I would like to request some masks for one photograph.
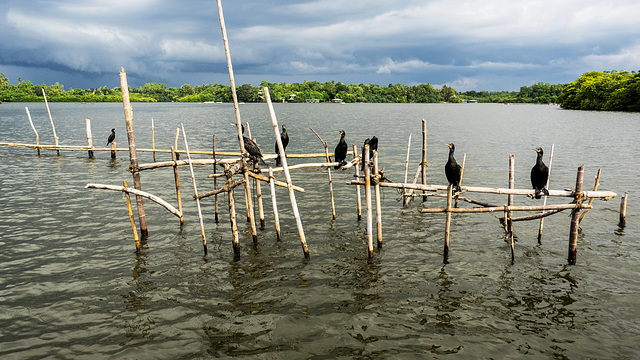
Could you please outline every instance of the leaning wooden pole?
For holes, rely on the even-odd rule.
[[[252,202],[249,200],[252,198],[251,194],[247,163],[247,154],[244,145],[242,130],[242,123],[240,115],[234,76],[233,68],[231,60],[229,45],[222,7],[221,0],[217,0],[218,11],[226,58],[230,82],[230,86],[232,93],[232,97],[234,104],[234,110],[237,124],[238,138],[242,156],[243,167],[244,187],[246,203],[247,215],[251,227],[254,246],[257,246],[258,239],[257,236],[257,231],[254,218]]]
[[[427,184],[426,178],[427,162],[427,131],[426,120],[422,118],[422,159],[421,163],[422,177],[422,184],[425,185]],[[427,201],[426,191],[423,191],[423,201]]]
[[[130,197],[129,192],[124,191],[127,204],[129,217],[134,237],[134,240],[136,248],[136,253],[140,254],[140,244],[137,231],[136,226],[133,215]],[[126,189],[128,186],[126,180],[123,180],[123,185]]]
[[[382,248],[382,219],[381,196],[380,188],[379,184],[380,180],[379,175],[378,158],[378,154],[377,150],[373,150],[373,154],[374,172],[377,180],[376,180],[374,188],[375,195],[376,213],[377,244],[378,248]]]
[[[356,185],[356,194],[357,216],[357,220],[360,221],[362,216],[361,213],[362,213],[361,208],[361,194],[360,185]],[[360,166],[355,165],[357,166],[354,166],[355,170],[355,177],[358,179],[360,175]],[[355,160],[358,157],[357,152],[357,148],[356,144],[353,144],[353,155]]]
[[[364,163],[365,189],[365,199],[367,215],[367,225],[366,223],[368,252],[369,258],[373,258],[373,236],[372,232],[373,222],[372,208],[371,187],[371,176],[370,161],[369,157],[370,153],[368,144],[366,144],[363,149]]]
[[[54,124],[50,110],[46,95],[44,88],[42,88],[42,92],[45,103],[47,109],[51,124],[55,143],[55,146],[58,147],[59,145],[59,138],[57,137],[55,128]],[[59,156],[60,154],[59,150],[55,150],[57,151],[57,155]]]
[[[176,153],[174,148],[172,145],[171,150],[172,159],[174,162],[173,168],[175,184],[177,200],[178,204],[178,209],[181,213],[183,212],[182,205],[180,190],[178,172],[178,168],[176,160]],[[180,218],[180,222],[181,228],[184,224],[184,221],[182,217]]]
[[[626,225],[626,212],[627,204],[628,192],[625,192],[625,193],[621,200],[620,209],[619,223],[618,226],[623,229]]]
[[[298,209],[294,191],[292,186],[292,182],[287,163],[287,156],[281,156],[281,163],[284,171],[292,207],[296,221],[303,251],[306,259],[310,259],[307,243]],[[284,148],[279,133],[277,120],[270,96],[268,88],[264,87],[264,94],[268,105],[276,140],[280,154],[285,154]]]
[[[577,242],[579,226],[579,221],[580,207],[578,206],[572,210],[571,217],[571,224],[569,242],[568,257],[568,261],[570,265],[576,265],[577,249]],[[575,197],[575,201],[577,205],[581,205],[583,200],[582,195],[583,184],[584,170],[584,165],[581,165],[578,170],[576,180],[575,191],[574,189]]]
[[[601,173],[601,168],[599,168],[596,176],[593,191],[597,191],[599,184]],[[586,215],[589,210],[590,209],[585,209],[580,215],[579,219],[579,223],[581,223],[583,219]],[[588,204],[588,205],[592,205],[595,199],[594,198],[590,198]]]
[[[134,183],[134,189],[141,190],[140,174],[138,168],[138,161],[134,136],[133,121],[133,110],[130,101],[126,74],[124,68],[121,68],[120,77],[121,91],[123,102],[125,121],[129,146],[130,166]],[[140,196],[136,196],[136,200],[141,237],[145,240],[148,236],[146,217],[143,202],[143,198]]]
[[[26,112],[32,129],[34,132],[36,136],[36,144],[38,147],[39,143],[39,137],[38,133],[33,124],[32,120],[28,107],[25,107]],[[40,149],[41,148],[37,147],[37,154],[40,155]]]
[[[186,135],[184,127],[181,122],[181,127],[185,148],[186,153],[188,158],[192,181],[194,191],[194,195],[197,207],[200,224],[201,233],[204,253],[206,256],[208,252],[207,247],[206,237],[204,227],[203,220],[199,198],[196,196],[198,195],[197,186],[190,154]]]
[[[331,207],[332,211],[332,219],[336,220],[336,214],[334,196],[332,178],[331,172],[331,168],[327,167],[328,178],[330,194]],[[325,152],[326,163],[331,163],[327,142],[323,140],[317,132],[312,128],[309,129],[316,135],[323,145]]]
[[[554,144],[552,144],[549,157],[549,163],[548,167],[549,171],[549,176],[546,183],[545,188],[549,188],[550,177],[552,166],[553,157],[554,149]],[[544,218],[541,218],[540,221],[538,233],[538,244],[541,244],[541,240],[544,221]],[[543,205],[546,205],[548,197],[548,196],[544,195]]]
[[[91,122],[89,118],[85,119],[86,131],[87,141],[87,145],[90,149],[88,150],[88,154],[89,158],[94,158],[93,143],[91,127]]]
[[[269,167],[269,179],[272,203],[274,215],[274,219],[277,238],[278,242],[282,240],[280,226],[279,217],[276,199],[275,186],[275,182],[273,174],[273,170]]]

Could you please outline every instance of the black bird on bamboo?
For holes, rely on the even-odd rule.
[[[243,135],[243,139],[244,147],[247,152],[248,153],[251,160],[255,163],[259,162],[265,165],[267,164],[263,161],[263,157],[259,148],[257,144],[251,139],[246,136]],[[242,132],[244,135],[244,127],[242,124]]]
[[[532,150],[537,151],[537,158],[536,163],[531,170],[530,178],[532,186],[535,191],[535,195],[529,197],[534,197],[540,200],[542,192],[543,194],[548,196],[550,194],[546,188],[549,175],[549,170],[542,160],[543,156],[543,149],[539,147]]]
[[[341,136],[339,142],[336,146],[334,152],[334,161],[339,163],[338,165],[333,168],[338,169],[347,163],[345,162],[348,147],[346,142],[345,139],[345,134],[344,130],[341,130],[337,132],[342,135]]]
[[[114,141],[115,137],[115,129],[111,129],[111,133],[108,138],[107,146],[108,146]]]
[[[280,135],[283,148],[284,151],[285,149],[285,157],[286,155],[286,148],[289,142],[289,138],[285,125],[282,125],[282,131]],[[281,163],[280,154],[278,145],[276,140],[275,147],[275,152],[277,155],[276,162],[276,166],[279,166]]]
[[[445,166],[445,172],[448,182],[453,186],[453,190],[460,192],[461,188],[459,184],[461,177],[461,166],[457,162],[454,157],[455,145],[452,143],[446,144],[449,148],[449,153],[448,160]]]
[[[371,162],[372,158],[371,144],[371,140],[372,139],[368,138],[364,140],[361,153],[361,170],[365,171],[364,170],[365,164],[365,149],[366,145],[369,145],[369,159]]]
[[[362,149],[361,155],[363,153],[361,165],[361,169],[364,170],[364,151],[365,145],[369,144],[369,160],[373,162],[373,150],[377,151],[378,147],[378,138],[375,136],[371,137],[373,138],[369,138],[365,139]]]

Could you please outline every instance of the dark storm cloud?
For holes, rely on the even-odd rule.
[[[572,81],[586,70],[638,70],[640,60],[640,26],[637,20],[640,4],[633,0],[623,0],[612,3],[590,0],[515,2],[502,0],[472,1],[390,1],[364,0],[356,2],[334,1],[222,1],[237,82],[258,84],[262,80],[285,82],[301,82],[305,80],[375,83],[431,83],[437,86],[446,84],[459,89],[511,90],[537,82],[559,83]],[[47,71],[59,77],[58,81],[70,87],[117,86],[119,67],[125,67],[135,86],[148,82],[164,82],[171,87],[184,84],[229,83],[216,4],[213,0],[141,0],[131,1],[75,0],[41,1],[9,0],[0,4],[0,33],[4,34],[0,47],[0,68],[13,82],[17,77],[37,83],[47,81]],[[110,73],[114,82],[103,83]]]

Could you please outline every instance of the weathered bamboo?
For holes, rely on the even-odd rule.
[[[281,159],[282,167],[283,167],[288,188],[292,207],[296,221],[303,251],[306,259],[310,258],[305,236],[297,205],[287,162],[287,156],[283,156]],[[276,140],[280,154],[285,154],[284,148],[280,136],[276,117],[267,86],[265,87],[264,92],[271,118]],[[219,4],[220,0],[218,0]]]
[[[449,245],[450,235],[450,231],[451,213],[453,209],[451,205],[452,205],[452,185],[450,184],[447,190],[447,200],[445,212],[446,212],[445,229],[444,247],[443,254],[443,261],[445,264],[448,263]],[[422,209],[423,211],[429,209]]]
[[[194,199],[196,199],[200,200],[204,198],[217,195],[224,192],[228,192],[238,186],[244,184],[244,179],[240,179],[234,181],[228,182],[221,188],[216,189],[208,192],[203,193],[199,193],[196,195],[194,195]]]
[[[509,177],[508,179],[509,189],[515,189],[515,154],[509,154]],[[508,236],[513,233],[512,213],[508,210],[506,221],[506,231],[505,235]],[[513,206],[514,202],[513,201],[513,194],[509,194],[508,199],[507,206]]]
[[[584,199],[582,195],[583,184],[584,170],[584,165],[581,165],[578,170],[576,178],[575,193],[575,200],[577,207],[572,210],[571,217],[571,223],[569,241],[568,257],[568,261],[570,265],[575,265],[576,261],[577,253],[577,241],[579,226],[579,221],[580,207]]]
[[[596,176],[593,191],[597,191],[601,174],[601,168],[599,168]],[[589,209],[587,209],[581,213],[578,222],[581,223],[582,221]],[[588,204],[588,205],[592,205],[594,200],[593,198],[590,198]]]
[[[56,147],[59,146],[59,138],[57,137],[55,128],[54,124],[50,110],[44,88],[42,88],[42,92],[45,103],[47,109],[51,124]],[[57,154],[59,157],[60,153],[59,150],[57,150]]]
[[[130,101],[126,74],[123,67],[121,68],[120,77],[121,89],[127,134],[129,146],[130,163],[132,170],[133,168],[132,174],[134,182],[134,186],[137,190],[141,190],[140,175],[138,169],[137,171],[138,162],[135,143],[133,125],[133,110]],[[137,209],[139,218],[140,233],[142,238],[146,239],[148,235],[146,216],[144,209],[143,200],[141,196],[137,195],[136,198]],[[113,146],[115,149],[115,141]],[[112,152],[112,158],[114,153]]]
[[[178,142],[180,130],[179,128],[176,128],[176,133],[174,143],[174,147],[176,155],[176,160],[179,160],[180,158],[179,153],[180,155],[180,151],[178,149]],[[195,154],[196,152],[194,151],[193,153]]]
[[[534,211],[557,210],[584,208],[584,209],[594,207],[584,204],[577,204],[572,203],[568,204],[547,205],[527,206],[507,206],[506,210],[511,212],[516,211]],[[496,212],[505,210],[505,206],[499,206],[497,207],[467,208],[452,208],[449,212],[456,213],[475,213]],[[427,208],[420,211],[423,213],[444,213],[448,211],[446,208]]]
[[[420,166],[422,170],[422,184],[425,185],[427,184],[426,180],[427,160],[427,131],[426,120],[422,118],[422,137],[423,141],[422,148],[422,160]],[[425,196],[423,196],[423,201],[427,201],[426,191],[422,191]]]
[[[511,259],[512,265],[515,261],[515,251],[514,236],[513,229],[511,229],[511,231],[509,233],[510,243],[511,255]],[[511,212],[507,211],[509,219],[511,220]],[[505,205],[505,209],[506,208],[509,206]]]
[[[212,154],[214,163],[213,168],[213,174],[216,175],[217,173],[216,156],[215,149],[216,141],[216,136],[214,133],[213,137],[212,146]],[[215,198],[215,222],[218,223],[219,221],[219,215],[218,217],[219,209],[218,196],[216,193]],[[218,189],[217,182],[217,177],[214,177],[214,190]]]
[[[288,169],[291,170],[304,168],[321,167],[333,167],[339,165],[339,163],[338,162],[334,162],[330,163],[322,162],[324,163],[309,163],[299,164],[288,166]],[[277,168],[272,168],[273,172],[279,172],[284,171],[284,167],[275,167]],[[268,173],[268,169],[261,169],[260,173]],[[291,158],[293,157],[288,155],[287,153],[287,157]],[[324,157],[327,154],[323,154]]]
[[[237,217],[235,203],[234,188],[232,187],[228,194],[229,206],[229,210],[230,220],[232,232],[232,244],[235,258],[238,259],[240,256],[240,252],[239,235],[238,230]],[[229,185],[233,182],[231,173],[225,172],[227,175],[227,182],[224,186]]]
[[[165,167],[171,167],[175,165],[180,166],[189,165],[189,160],[175,160],[177,161],[166,161],[147,164],[139,164],[138,170],[142,171],[147,170]],[[196,165],[204,165],[229,164],[234,163],[240,161],[237,159],[218,159],[215,161],[212,159],[192,159],[191,164]],[[215,176],[224,176],[224,174],[218,174]],[[195,153],[190,151],[190,155]],[[214,177],[213,175],[209,175],[209,177]],[[177,151],[176,153],[176,158],[177,159]]]
[[[90,149],[89,151],[88,149],[88,154],[89,158],[93,158],[94,157],[93,148],[93,142],[92,138],[91,123],[89,118],[85,119],[86,131],[87,141],[87,145]]]
[[[111,149],[110,147],[111,155],[111,159],[116,159],[116,141],[113,141],[111,144]]]
[[[36,136],[36,145],[39,146],[39,137],[38,133],[33,124],[32,120],[28,107],[25,107],[25,108],[31,127],[33,130]],[[40,149],[38,146],[37,150],[37,154],[40,155]]]
[[[152,144],[153,156],[154,162],[156,161],[156,157],[155,140],[154,121],[153,117],[152,119],[151,117],[151,124],[152,140]]]
[[[335,205],[333,187],[332,183],[331,168],[327,167],[329,185],[332,214],[332,219],[336,220],[336,216]],[[318,138],[321,142],[325,150],[325,155],[327,164],[328,163],[330,163],[330,159],[329,155],[328,146],[327,142],[323,140],[317,132],[312,128],[309,129],[318,137]]]
[[[625,193],[621,200],[620,209],[619,223],[618,226],[623,229],[626,225],[626,210],[627,206],[628,192],[625,192]]]
[[[408,179],[408,171],[410,154],[411,142],[412,134],[410,133],[409,135],[408,142],[406,158],[405,162],[404,183],[407,183]],[[407,196],[406,192],[406,189],[403,189],[403,197],[402,195],[403,205],[406,201]]]
[[[371,175],[370,162],[369,155],[370,157],[369,145],[365,144],[363,151],[364,162],[365,190],[365,199],[367,215],[367,223],[366,227],[367,233],[367,238],[368,252],[369,258],[373,258],[373,244],[372,223],[373,221],[371,197]]]
[[[136,253],[140,254],[140,244],[139,240],[136,226],[133,215],[131,203],[130,196],[128,192],[125,192],[125,196],[128,210],[129,217],[133,232],[135,245],[136,247]],[[128,186],[126,180],[123,180],[123,185],[126,189]]]
[[[551,170],[553,157],[554,149],[554,144],[552,144],[550,153],[549,158],[549,163],[548,167],[549,171],[548,173],[549,175],[546,183],[545,188],[549,188]],[[544,221],[544,217],[540,217],[540,221],[538,233],[538,244],[541,244],[541,240]],[[548,197],[545,194],[543,202],[543,205],[546,205]],[[591,203],[593,200],[592,198]],[[598,189],[593,189],[596,190]]]
[[[196,202],[200,224],[201,233],[203,245],[204,254],[207,255],[208,250],[207,249],[207,245],[205,232],[204,228],[203,219],[201,208],[199,200],[197,196],[198,196],[197,186],[194,173],[193,166],[191,163],[191,158],[188,145],[186,134],[183,124],[181,123],[181,127],[186,153],[188,158],[192,181],[194,191],[194,195]]]
[[[182,203],[181,199],[179,181],[177,165],[176,160],[176,154],[173,147],[171,147],[172,153],[171,153],[174,164],[173,168],[175,184],[177,200],[178,204],[178,210],[179,210],[181,214],[183,210],[182,207]],[[180,225],[183,226],[184,224],[183,218],[181,216],[180,221]]]
[[[403,205],[403,209],[407,208],[410,201],[414,196],[414,194],[415,188],[407,187],[402,187],[404,193],[405,192],[406,193],[406,197],[405,201]],[[416,185],[421,171],[422,171],[422,165],[419,165],[417,169],[416,173],[412,182],[412,185]],[[410,189],[407,193],[406,189]],[[422,196],[424,195],[419,195]]]
[[[276,199],[275,188],[274,180],[273,171],[269,171],[270,186],[272,203],[274,215],[274,220],[277,238],[278,242],[282,240],[280,228],[279,217]]]
[[[266,224],[265,221],[265,217],[264,213],[263,202],[261,186],[261,182],[257,180],[255,180],[256,186],[256,192],[258,203],[259,216],[261,229],[264,229]],[[253,166],[257,167],[257,163]]]
[[[134,195],[146,198],[162,206],[170,212],[179,218],[183,216],[183,214],[170,204],[164,200],[157,196],[143,191],[132,188],[114,185],[96,184],[90,183],[85,185],[85,188],[89,188],[118,191],[130,193],[134,194]]]
[[[249,176],[261,181],[270,182],[270,179],[264,176],[250,172],[249,171]],[[275,180],[274,179],[274,184],[278,186],[285,187],[289,188],[288,183]],[[305,189],[301,187],[295,185],[291,185],[292,189],[299,192],[305,192]]]
[[[357,211],[357,220],[360,221],[361,219],[361,194],[360,185],[356,185],[356,189]],[[353,144],[353,153],[354,159],[357,159],[358,155],[357,154],[357,148],[356,144]],[[359,166],[355,166],[355,175],[357,178],[360,174]]]
[[[554,210],[550,210],[542,211],[541,213],[528,216],[513,218],[512,219],[513,222],[520,221],[536,220],[539,219],[555,214],[562,211],[567,210],[565,209],[556,209]],[[504,218],[502,218],[498,219],[502,222],[504,221]]]
[[[382,219],[381,196],[379,182],[379,180],[377,180],[374,187],[375,197],[376,211],[377,243],[378,248],[382,248]],[[378,158],[378,154],[377,150],[373,151],[374,172],[377,176],[379,175]]]
[[[459,185],[462,185],[462,182],[465,168],[466,162],[466,153],[464,153],[462,162],[460,178]],[[462,194],[462,192],[458,192],[455,196],[455,203],[454,207],[458,207],[458,203],[460,195]]]

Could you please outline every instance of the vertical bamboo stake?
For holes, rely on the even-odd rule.
[[[381,220],[382,216],[381,203],[381,198],[379,182],[382,180],[377,178],[374,188],[375,193],[376,213],[377,238],[377,244],[378,248],[382,248],[382,225]],[[379,175],[378,160],[378,153],[376,149],[373,152],[374,172],[377,177]]]
[[[218,11],[226,57],[230,81],[230,85],[232,93],[232,97],[234,102],[234,110],[237,123],[238,138],[242,156],[244,184],[245,198],[248,199],[246,203],[247,213],[247,218],[249,219],[252,231],[254,246],[257,246],[257,232],[255,224],[252,204],[250,200],[251,196],[249,177],[247,173],[248,170],[246,164],[246,149],[245,151],[242,130],[242,123],[240,115],[239,106],[236,89],[233,68],[230,54],[229,45],[221,2],[221,0],[217,0]]]
[[[406,158],[405,165],[404,179],[404,183],[406,184],[408,180],[408,168],[409,164],[410,152],[412,133],[409,134],[408,142]],[[406,189],[403,189],[403,195],[402,197],[404,205],[407,200],[406,191]]]
[[[91,123],[89,118],[85,119],[86,129],[87,140],[88,146],[91,150],[88,150],[88,154],[89,158],[93,158],[94,157],[93,146],[92,138]]]
[[[296,221],[303,251],[306,259],[310,258],[305,236],[297,205],[287,162],[287,156],[281,156],[281,163],[284,171],[292,207]],[[277,120],[268,89],[266,86],[264,92],[267,102],[271,118],[276,140],[280,154],[285,154],[284,148],[280,137]],[[217,1],[220,3],[220,0]]]
[[[445,236],[443,256],[443,261],[446,265],[448,262],[449,249],[450,231],[451,214],[452,196],[452,186],[450,183],[447,190],[448,191],[447,196],[446,216],[445,229]]]
[[[265,229],[265,218],[263,205],[263,201],[261,187],[261,181],[256,179],[255,178],[256,187],[256,191],[258,202],[260,225],[261,229]]]
[[[152,140],[152,145],[153,155],[154,163],[156,160],[155,141],[154,123],[154,120],[155,119],[151,118],[151,122]]]
[[[55,142],[55,146],[58,147],[59,145],[59,138],[57,137],[54,124],[46,96],[44,88],[43,87],[42,92],[43,96],[48,113],[50,120],[53,132],[53,134]],[[55,150],[57,151],[57,155],[59,156],[60,154],[59,150]]]
[[[514,235],[512,229],[509,233],[510,243],[511,253],[511,257],[512,265],[515,261],[515,254]],[[511,215],[513,213],[507,210],[508,208],[506,204],[505,206],[505,213],[508,213],[509,215],[509,220],[511,220]]]
[[[25,108],[31,127],[36,135],[36,145],[40,146],[39,145],[39,136],[33,124],[30,113],[27,106]],[[40,149],[41,148],[37,147],[37,154],[40,155]]]
[[[332,219],[336,219],[335,203],[334,199],[334,195],[332,183],[332,178],[331,171],[330,167],[327,167],[328,175],[329,188],[330,192],[330,196],[332,212]],[[322,143],[325,150],[325,152],[326,162],[329,163],[330,161],[328,146],[327,142],[323,140],[317,132],[311,128],[310,128]]]
[[[549,178],[547,179],[546,188],[548,189],[550,179],[551,169],[554,151],[554,144],[552,144],[550,153],[549,158],[549,163],[548,167],[549,171]],[[538,244],[541,244],[541,239],[544,221],[544,217],[540,219],[540,222],[538,234]],[[544,195],[543,205],[546,205],[548,196]]]
[[[601,174],[601,168],[599,168],[596,176],[593,191],[597,191]],[[579,218],[579,223],[581,223],[586,214],[589,210],[589,208],[586,208],[581,214]],[[588,204],[590,206],[593,204],[594,200],[594,198],[590,198]]]
[[[619,225],[620,228],[624,228],[626,225],[626,212],[627,204],[628,192],[625,192],[625,195],[622,197],[621,202],[620,208]]]
[[[459,184],[461,187],[462,183],[463,177],[466,161],[466,153],[464,153],[462,162],[460,178]],[[458,192],[455,196],[455,205],[454,205],[457,209],[460,193],[460,192]]]
[[[140,254],[140,245],[137,231],[133,215],[130,197],[129,192],[125,191],[125,195],[127,204],[129,217],[133,232],[136,249],[136,253]],[[123,185],[126,189],[128,186],[126,180],[123,180]]]
[[[273,207],[275,227],[276,231],[277,239],[279,241],[281,241],[281,235],[278,210],[276,199],[274,179],[273,172],[272,168],[269,168],[269,172],[270,186],[272,203]]]
[[[360,221],[361,219],[361,194],[360,185],[356,185],[357,207],[357,220]],[[360,172],[360,166],[356,165],[355,167],[354,165],[356,178],[359,178]],[[358,157],[357,152],[357,148],[356,144],[353,144],[353,150],[354,158]]]
[[[422,118],[422,136],[423,140],[422,149],[422,160],[421,164],[422,174],[422,184],[426,186],[426,179],[427,157],[427,133],[426,120]],[[423,201],[427,201],[426,191],[423,191]]]
[[[577,247],[577,239],[578,235],[580,207],[575,207],[577,208],[572,209],[571,216],[571,223],[569,243],[568,256],[568,261],[570,265],[576,265]],[[578,170],[576,179],[576,183],[574,192],[575,200],[576,204],[581,205],[582,201],[583,182],[584,170],[584,165],[581,165]]]
[[[176,160],[178,160],[180,159],[180,155],[178,152],[178,143],[180,128],[176,128],[176,132],[174,144],[174,148],[176,153]]]
[[[180,191],[178,172],[178,168],[176,162],[177,157],[175,156],[177,155],[173,146],[171,146],[171,151],[172,159],[174,162],[173,168],[174,174],[176,192],[178,205],[178,209],[181,214],[183,213]],[[181,227],[184,225],[184,221],[182,216],[180,219],[180,223]]]
[[[213,173],[216,174],[217,172],[217,165],[215,149],[216,137],[214,133],[213,138],[213,143],[212,150],[214,163],[213,168]],[[215,222],[218,223],[219,221],[218,212],[219,214],[218,198],[218,194],[216,194],[215,197]],[[217,190],[217,177],[214,177],[214,190]]]
[[[368,144],[365,144],[363,151],[364,160],[365,192],[365,199],[367,210],[367,223],[366,227],[367,231],[367,238],[368,252],[369,258],[373,258],[373,245],[372,224],[373,220],[371,198],[371,171],[369,163],[370,159],[369,158],[370,153]]]
[[[229,208],[230,220],[232,232],[232,243],[235,257],[237,260],[240,256],[240,249],[238,228],[237,221],[237,217],[235,203],[235,199],[234,192],[235,188],[230,188],[232,189],[228,192]],[[226,184],[231,185],[232,181],[232,176],[225,168],[225,173],[227,173],[227,180]]]
[[[515,155],[510,153],[509,158],[509,189],[515,189]],[[508,236],[513,233],[513,229],[512,212],[508,210],[506,219],[507,225],[507,231],[506,235]],[[508,200],[507,205],[512,207],[513,203],[513,194],[508,195]]]
[[[140,174],[138,168],[138,163],[133,126],[133,110],[130,103],[128,87],[126,75],[124,68],[121,68],[120,77],[121,88],[127,133],[127,136],[129,144],[130,164],[132,169],[132,174],[134,182],[134,186],[137,190],[141,190]],[[147,239],[148,235],[146,216],[143,203],[143,196],[136,195],[137,210],[139,218],[140,234],[143,239]],[[115,152],[115,141],[112,148],[112,157]]]
[[[116,159],[116,141],[113,141],[111,144],[111,150],[110,155],[111,153],[111,159]]]
[[[198,192],[192,163],[185,131],[183,124],[181,122],[181,126],[185,148],[188,159],[192,180],[196,202],[200,223],[201,232],[202,240],[203,244],[204,254],[207,255],[207,246],[205,233],[202,214],[199,200],[197,196]]]

